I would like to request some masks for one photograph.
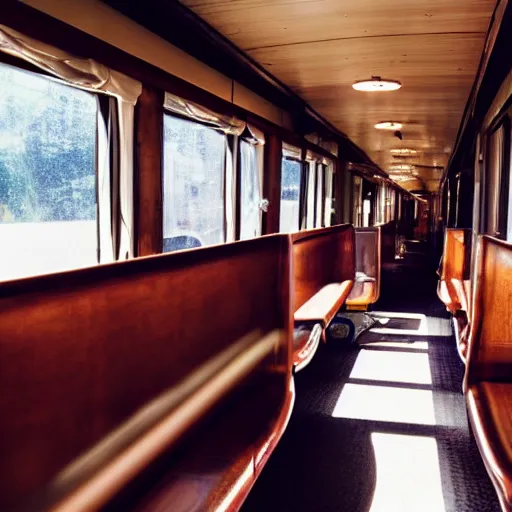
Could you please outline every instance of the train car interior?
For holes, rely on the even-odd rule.
[[[512,3],[506,0],[16,0],[3,0],[0,10],[0,510],[8,512],[237,512],[512,512]]]

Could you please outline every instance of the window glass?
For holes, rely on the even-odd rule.
[[[46,77],[0,64],[0,191],[0,280],[10,279],[92,265],[96,264],[98,247],[96,186],[96,149],[97,103],[94,95],[62,84]]]
[[[311,229],[315,227],[315,209],[316,187],[316,161],[309,161],[308,166],[309,170],[308,175],[307,202],[306,207],[306,229]]]
[[[371,198],[365,198],[363,202],[363,209],[362,216],[363,220],[362,223],[362,227],[370,227],[371,202]]]
[[[333,171],[332,164],[331,164],[326,167],[325,176],[326,181],[325,188],[325,202],[324,223],[326,227],[331,226],[331,219],[333,211],[333,181],[334,175]]]
[[[322,211],[324,191],[323,178],[324,180],[324,171],[325,167],[321,164],[317,164],[317,178],[316,201],[316,208],[315,227],[322,227],[322,223],[323,219]]]
[[[282,162],[281,191],[280,214],[280,233],[294,232],[299,230],[299,218],[301,179],[301,175],[302,165],[300,161],[284,158]]]
[[[224,175],[226,144],[225,135],[203,125],[171,116],[164,115],[164,165],[163,188],[163,235],[164,241],[163,252],[167,252],[221,243],[225,242],[224,197]]]
[[[354,175],[353,178],[353,214],[353,222],[356,227],[363,227],[363,213],[362,190],[363,188],[362,183],[362,178]]]
[[[245,239],[257,237],[261,234],[261,215],[260,204],[261,198],[259,168],[257,158],[257,146],[246,141],[242,140],[240,144],[241,166],[241,192],[240,205],[241,217],[240,238]]]

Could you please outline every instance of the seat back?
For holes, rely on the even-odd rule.
[[[355,260],[356,282],[347,302],[348,306],[352,303],[366,306],[376,302],[380,295],[381,255],[381,227],[373,227],[371,228],[355,228]],[[365,284],[372,284],[366,288],[372,291],[366,294]]]
[[[481,235],[478,239],[476,259],[476,281],[472,309],[473,313],[472,318],[467,360],[465,383],[466,388],[471,385],[480,381],[497,381],[512,382],[512,244],[507,243],[486,235]]]
[[[211,377],[224,375],[224,369],[232,368],[217,396],[219,400],[252,375],[271,375],[283,399],[291,377],[290,343],[291,337],[289,236],[274,235],[244,242],[140,259],[64,273],[4,283],[0,287],[0,472],[0,510],[10,509],[41,489],[51,489],[53,505],[91,480],[93,470],[98,473],[135,442],[133,432],[143,437],[155,433],[153,427],[195,393]],[[205,403],[186,411],[188,420],[174,421],[165,436],[165,442],[188,430],[207,412],[215,406],[213,388]],[[89,453],[90,466],[76,472],[61,473],[63,469],[115,430],[118,436],[96,455]],[[242,356],[245,372],[231,362]],[[107,473],[109,478],[123,472],[125,465]],[[248,353],[255,350],[253,360],[247,360]]]
[[[293,311],[296,311],[322,288],[327,285],[354,279],[355,267],[354,227],[346,224],[325,228],[302,231],[291,235],[292,239],[292,257],[294,292],[292,303]]]

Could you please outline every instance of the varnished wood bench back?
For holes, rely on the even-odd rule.
[[[470,385],[482,381],[498,381],[512,383],[512,244],[507,243],[489,236],[483,235],[479,237],[476,260],[476,286],[474,294],[472,321],[468,350],[466,376],[466,384]]]
[[[340,283],[354,279],[355,270],[354,239],[354,228],[350,225],[340,225],[332,227],[299,232],[292,235],[293,278],[294,286],[293,310],[297,310],[323,287],[332,283]]]
[[[367,306],[376,302],[380,295],[381,261],[381,227],[374,227],[370,228],[355,228],[355,270],[366,277],[359,276],[361,281],[359,283],[356,275],[356,281],[347,302],[347,306]],[[362,281],[369,278],[374,281]]]
[[[445,233],[445,238],[441,274],[441,279],[447,280],[454,279],[462,281],[469,277],[469,269],[467,265],[467,254],[469,247],[469,242],[471,231],[470,229],[450,228],[446,228]]]
[[[0,474],[0,509],[6,510],[49,482],[65,466],[119,425],[154,397],[177,384],[194,370],[251,332],[266,334],[277,329],[281,331],[279,348],[264,364],[281,367],[283,395],[290,375],[289,236],[275,235],[245,242],[135,260],[127,262],[7,283],[0,285]]]

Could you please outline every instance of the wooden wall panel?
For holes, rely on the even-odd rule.
[[[136,135],[135,196],[134,201],[136,209],[136,238],[137,256],[146,256],[162,252],[163,234],[163,199],[162,195],[163,161],[163,92],[144,87],[136,108]]]
[[[268,212],[263,214],[263,234],[279,233],[280,207],[281,190],[280,192],[281,178],[282,152],[282,142],[279,137],[272,135],[267,136],[264,148],[264,166],[265,172],[264,177],[263,192],[263,196],[269,200]]]

